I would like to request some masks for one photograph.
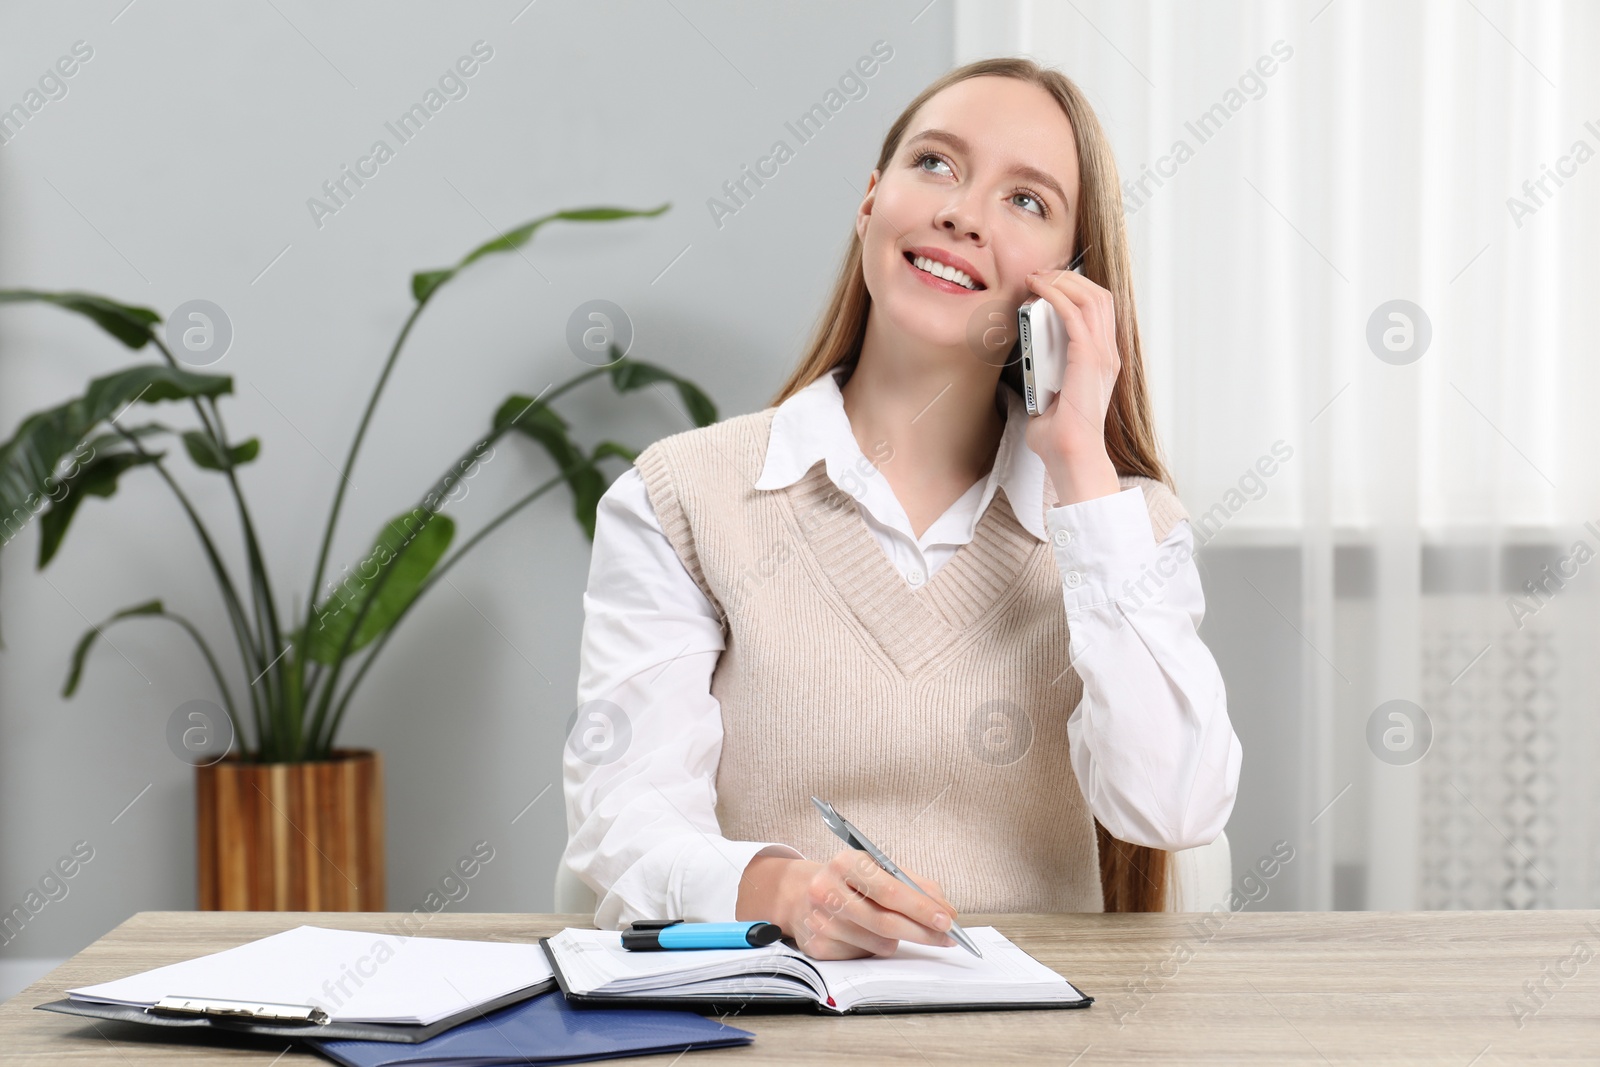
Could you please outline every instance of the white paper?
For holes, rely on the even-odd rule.
[[[426,1025],[553,977],[547,959],[537,944],[473,941],[337,930],[305,925],[228,950],[119,979],[67,991],[75,999],[147,1007],[166,995],[315,1006],[327,1011],[333,1021]]]
[[[876,1005],[907,1004],[1006,1002],[1068,1002],[1082,1000],[1082,994],[1065,979],[1021,949],[992,926],[963,927],[984,954],[980,959],[960,947],[933,947],[901,940],[893,956],[819,962],[819,966],[841,1010],[862,1002]]]

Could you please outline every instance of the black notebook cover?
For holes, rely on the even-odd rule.
[[[305,1024],[260,1022],[231,1017],[153,1014],[140,1007],[63,999],[39,1005],[35,1009],[93,1018],[186,1030],[198,1029],[222,1033],[240,1033],[281,1038],[330,1040],[343,1039],[414,1043],[426,1040],[485,1013],[520,1002],[555,988],[555,981],[549,979],[472,1007],[425,1026],[358,1022],[330,1022],[326,1024]]]
[[[980,1011],[1003,1011],[1086,1008],[1093,1003],[1094,998],[1077,990],[1084,999],[1071,1002],[1005,1002],[952,1005],[944,1004],[861,1005],[841,1012],[829,1009],[809,995],[786,996],[765,994],[741,998],[712,998],[681,995],[595,994],[575,994],[570,991],[559,961],[547,938],[541,938],[539,943],[551,965],[556,981],[569,1003],[582,1007],[622,1007],[679,1008],[720,1015],[751,1013],[807,1011],[818,1014],[917,1013]]]

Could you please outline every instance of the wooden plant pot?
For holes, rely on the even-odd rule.
[[[232,755],[212,765],[196,767],[198,904],[201,910],[385,911],[385,876],[382,761],[375,750],[336,750],[328,761],[269,764],[245,763]]]

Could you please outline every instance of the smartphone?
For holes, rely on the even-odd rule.
[[[1018,326],[1025,400],[1028,413],[1033,416],[1042,415],[1060,390],[1065,364],[1064,356],[1067,339],[1064,323],[1049,302],[1037,296],[1031,298],[1018,309]]]
[[[1026,407],[1029,414],[1035,416],[1043,414],[1060,390],[1065,367],[1068,336],[1064,322],[1049,301],[1035,295],[1018,308],[1018,331]],[[1082,252],[1069,268],[1081,275]]]

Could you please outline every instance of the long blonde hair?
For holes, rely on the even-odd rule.
[[[1106,415],[1105,446],[1117,473],[1146,476],[1177,490],[1161,458],[1154,427],[1137,324],[1132,275],[1117,170],[1111,148],[1088,101],[1074,83],[1059,72],[1025,58],[1007,57],[976,61],[950,71],[929,85],[910,103],[886,133],[876,167],[886,171],[919,108],[940,91],[969,78],[992,75],[1015,78],[1041,87],[1058,102],[1074,132],[1081,184],[1074,247],[1084,252],[1083,274],[1113,294],[1117,340],[1122,363]],[[859,358],[871,303],[862,268],[862,242],[854,227],[829,300],[802,357],[771,403],[774,407],[830,371]],[[1104,905],[1107,912],[1164,910],[1168,867],[1166,852],[1115,840],[1096,819]],[[1013,362],[1002,369],[1002,379],[1020,393],[1020,370]]]

